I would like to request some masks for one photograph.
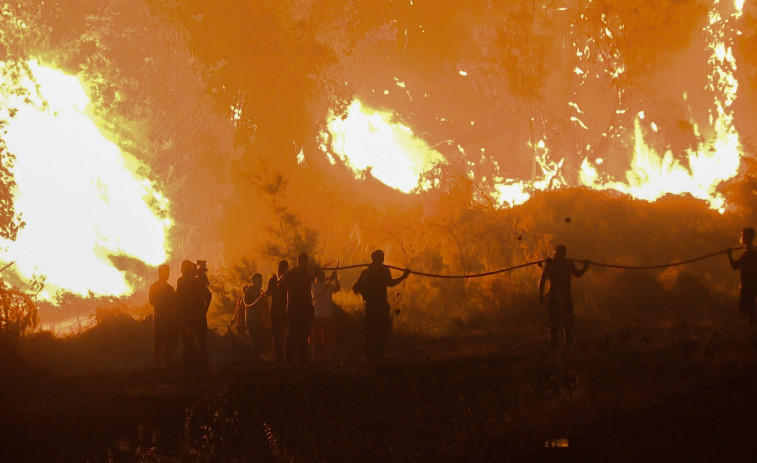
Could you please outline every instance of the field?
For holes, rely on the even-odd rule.
[[[5,374],[1,386],[0,461],[655,461],[753,461],[757,451],[757,396],[757,355],[746,346],[746,323],[733,317],[693,324],[638,325],[610,328],[579,318],[578,343],[572,354],[547,350],[544,321],[514,330],[479,331],[436,338],[399,334],[392,339],[390,356],[381,363],[367,364],[360,358],[359,333],[341,340],[340,353],[303,367],[275,366],[267,356],[256,363],[247,358],[241,340],[226,333],[212,334],[210,345],[212,367],[207,372],[155,371],[150,368],[151,324],[122,316],[73,337],[58,339],[42,332],[28,338],[3,356]],[[568,438],[568,448],[545,449],[546,440]]]

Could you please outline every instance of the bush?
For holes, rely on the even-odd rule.
[[[14,339],[19,339],[25,334],[34,330],[39,322],[38,309],[32,297],[26,293],[17,289],[8,287],[0,288],[0,332],[4,337],[8,337]]]

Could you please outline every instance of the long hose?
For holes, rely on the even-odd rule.
[[[471,274],[457,274],[449,275],[429,273],[390,265],[385,266],[389,268],[401,271],[409,270],[410,273],[415,275],[432,278],[453,279],[464,279],[484,277],[507,272],[535,265],[541,265],[546,260],[538,260],[495,270],[486,272]],[[666,268],[680,266],[708,259],[728,252],[728,248],[719,251],[696,257],[665,264],[643,265],[629,265],[611,264],[592,261],[588,261],[590,265],[615,269],[636,270],[649,270]],[[337,259],[337,267],[328,267],[333,261],[321,268],[325,270],[337,271],[365,267],[372,265],[367,263],[343,266],[339,266]],[[583,260],[573,259],[567,259],[573,262],[584,262]],[[745,249],[745,247],[729,248],[735,250]]]

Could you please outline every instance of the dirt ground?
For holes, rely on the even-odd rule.
[[[41,335],[26,340],[16,353],[4,356],[0,401],[0,461],[571,461],[582,462],[757,461],[757,355],[745,344],[745,325],[732,320],[712,324],[604,328],[584,323],[577,333],[579,341],[574,353],[549,352],[542,327],[534,326],[515,332],[476,332],[444,339],[397,335],[392,339],[390,355],[381,363],[367,364],[360,358],[358,346],[341,346],[341,352],[303,367],[275,366],[268,356],[254,362],[246,357],[241,341],[227,334],[211,336],[211,367],[208,372],[155,371],[150,368],[150,325],[143,321],[97,328],[75,338],[63,340]],[[567,438],[568,448],[545,449],[546,440]]]

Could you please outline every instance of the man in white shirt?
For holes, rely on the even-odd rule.
[[[335,270],[326,280],[324,271],[320,269],[316,271],[314,282],[311,285],[311,292],[314,309],[314,318],[311,336],[314,357],[317,355],[323,355],[329,351],[334,342],[333,335],[333,306],[332,297],[333,293],[341,289]]]

